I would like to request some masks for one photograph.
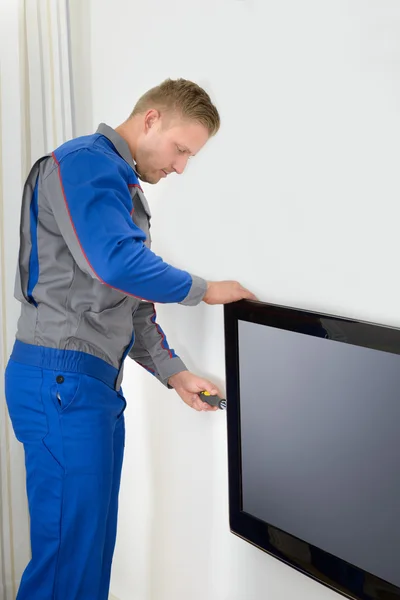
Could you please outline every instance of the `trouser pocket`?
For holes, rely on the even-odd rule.
[[[42,440],[47,435],[49,428],[49,424],[43,400],[43,373],[42,368],[21,364],[9,359],[5,373],[5,393],[7,405],[15,436],[20,442],[25,443],[33,442]]]
[[[63,412],[69,409],[78,396],[82,380],[82,374],[73,372],[64,372],[54,372],[54,381],[50,391],[52,399],[59,412]]]

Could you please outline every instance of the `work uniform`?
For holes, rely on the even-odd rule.
[[[34,164],[24,187],[21,213],[20,248],[14,294],[22,304],[14,348],[6,369],[6,399],[15,435],[24,445],[31,532],[32,558],[23,574],[17,600],[107,600],[111,566],[116,534],[118,497],[124,446],[124,411],[126,404],[121,385],[125,357],[130,356],[167,386],[169,377],[186,367],[170,346],[156,319],[155,302],[196,305],[203,299],[207,286],[206,280],[169,265],[151,251],[150,213],[127,142],[115,130],[102,123],[96,133],[69,141]]]

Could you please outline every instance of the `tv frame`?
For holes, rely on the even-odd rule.
[[[242,492],[239,363],[238,322],[245,321],[316,336],[393,353],[400,354],[400,329],[374,323],[257,301],[242,300],[224,306],[225,359],[226,373],[229,495],[229,520],[231,532],[241,538],[311,578],[352,600],[400,600],[400,588],[380,578],[243,511],[242,504]]]

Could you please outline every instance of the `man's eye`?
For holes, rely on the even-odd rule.
[[[186,152],[185,150],[180,148],[177,146],[178,152],[182,154]]]

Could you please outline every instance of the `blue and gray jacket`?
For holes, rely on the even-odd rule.
[[[128,145],[118,132],[102,123],[95,134],[68,141],[52,153],[39,159],[32,168],[25,184],[21,208],[20,247],[14,296],[22,303],[16,338],[30,345],[85,352],[102,359],[119,370],[115,388],[120,388],[124,361],[128,355],[157,377],[165,386],[170,376],[187,368],[167,342],[165,335],[156,321],[155,303],[177,303],[195,306],[203,300],[207,287],[207,281],[167,264],[151,250],[150,223],[151,214],[140,184]]]

